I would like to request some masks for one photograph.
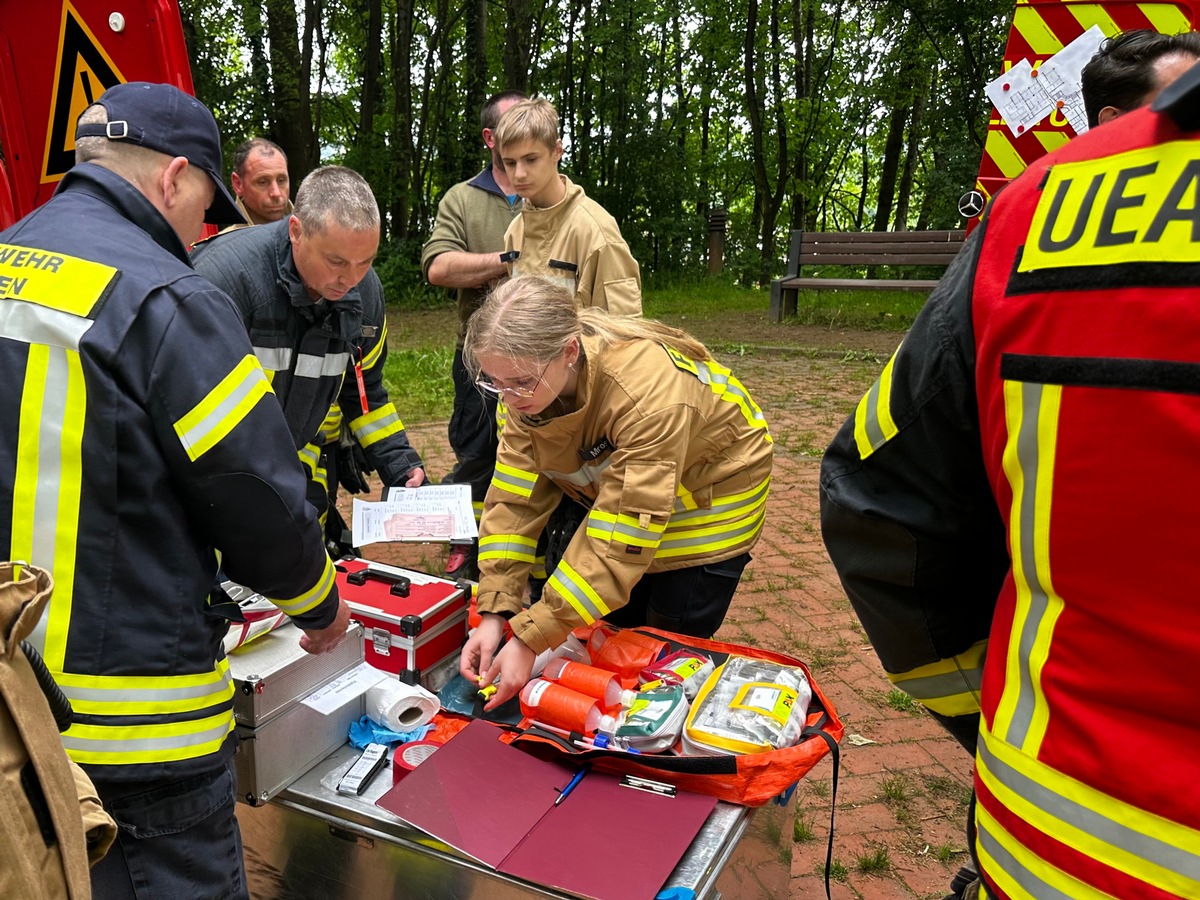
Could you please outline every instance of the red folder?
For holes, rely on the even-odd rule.
[[[380,798],[376,805],[505,874],[598,900],[634,900],[655,897],[716,805],[712,797],[680,791],[671,797],[623,787],[618,776],[590,770],[558,806],[553,803],[578,769],[555,761],[541,760],[499,740],[500,730],[485,722],[475,720]]]

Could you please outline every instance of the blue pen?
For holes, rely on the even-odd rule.
[[[573,776],[567,785],[560,793],[554,802],[554,806],[558,806],[578,784],[587,772],[588,768],[582,768]]]

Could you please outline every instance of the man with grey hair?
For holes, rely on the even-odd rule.
[[[378,248],[380,227],[378,206],[368,183],[357,173],[342,166],[326,166],[309,173],[298,190],[293,215],[276,223],[223,233],[196,246],[192,252],[195,269],[233,297],[260,363],[267,370],[301,460],[310,476],[309,499],[322,513],[328,537],[342,551],[351,545],[333,501],[339,481],[351,491],[367,491],[363,470],[376,470],[385,486],[420,486],[425,477],[420,456],[409,444],[402,421],[383,384],[387,329],[381,282],[371,266]]]
[[[221,181],[221,145],[216,123],[205,106],[170,84],[131,83],[114,86],[83,114],[76,129],[77,162],[47,203],[1,234],[0,238],[0,466],[0,560],[23,560],[50,572],[55,584],[49,606],[29,637],[75,711],[61,739],[69,755],[86,770],[120,829],[115,846],[92,871],[92,893],[100,900],[135,898],[247,898],[235,802],[233,689],[222,640],[229,624],[210,594],[220,562],[228,576],[269,597],[306,632],[300,643],[312,653],[334,648],[350,620],[289,442],[288,429],[228,297],[192,271],[186,249],[206,222],[228,224],[240,219]]]

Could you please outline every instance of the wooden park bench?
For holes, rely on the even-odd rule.
[[[792,233],[786,275],[772,282],[770,296],[770,320],[777,323],[796,313],[798,289],[909,290],[929,291],[937,284],[936,280],[925,279],[801,277],[801,267],[818,265],[857,266],[948,266],[964,242],[965,231],[835,232],[806,232],[795,229]]]

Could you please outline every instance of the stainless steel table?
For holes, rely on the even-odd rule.
[[[392,786],[390,766],[378,775],[361,798],[338,795],[336,784],[358,753],[347,745],[337,750],[262,807],[238,806],[251,896],[256,900],[394,900],[507,900],[511,898],[572,896],[498,873],[375,806],[375,801]],[[697,898],[752,898],[762,900],[787,896],[795,800],[786,806],[769,805],[756,811],[720,801],[665,886],[691,889]]]

